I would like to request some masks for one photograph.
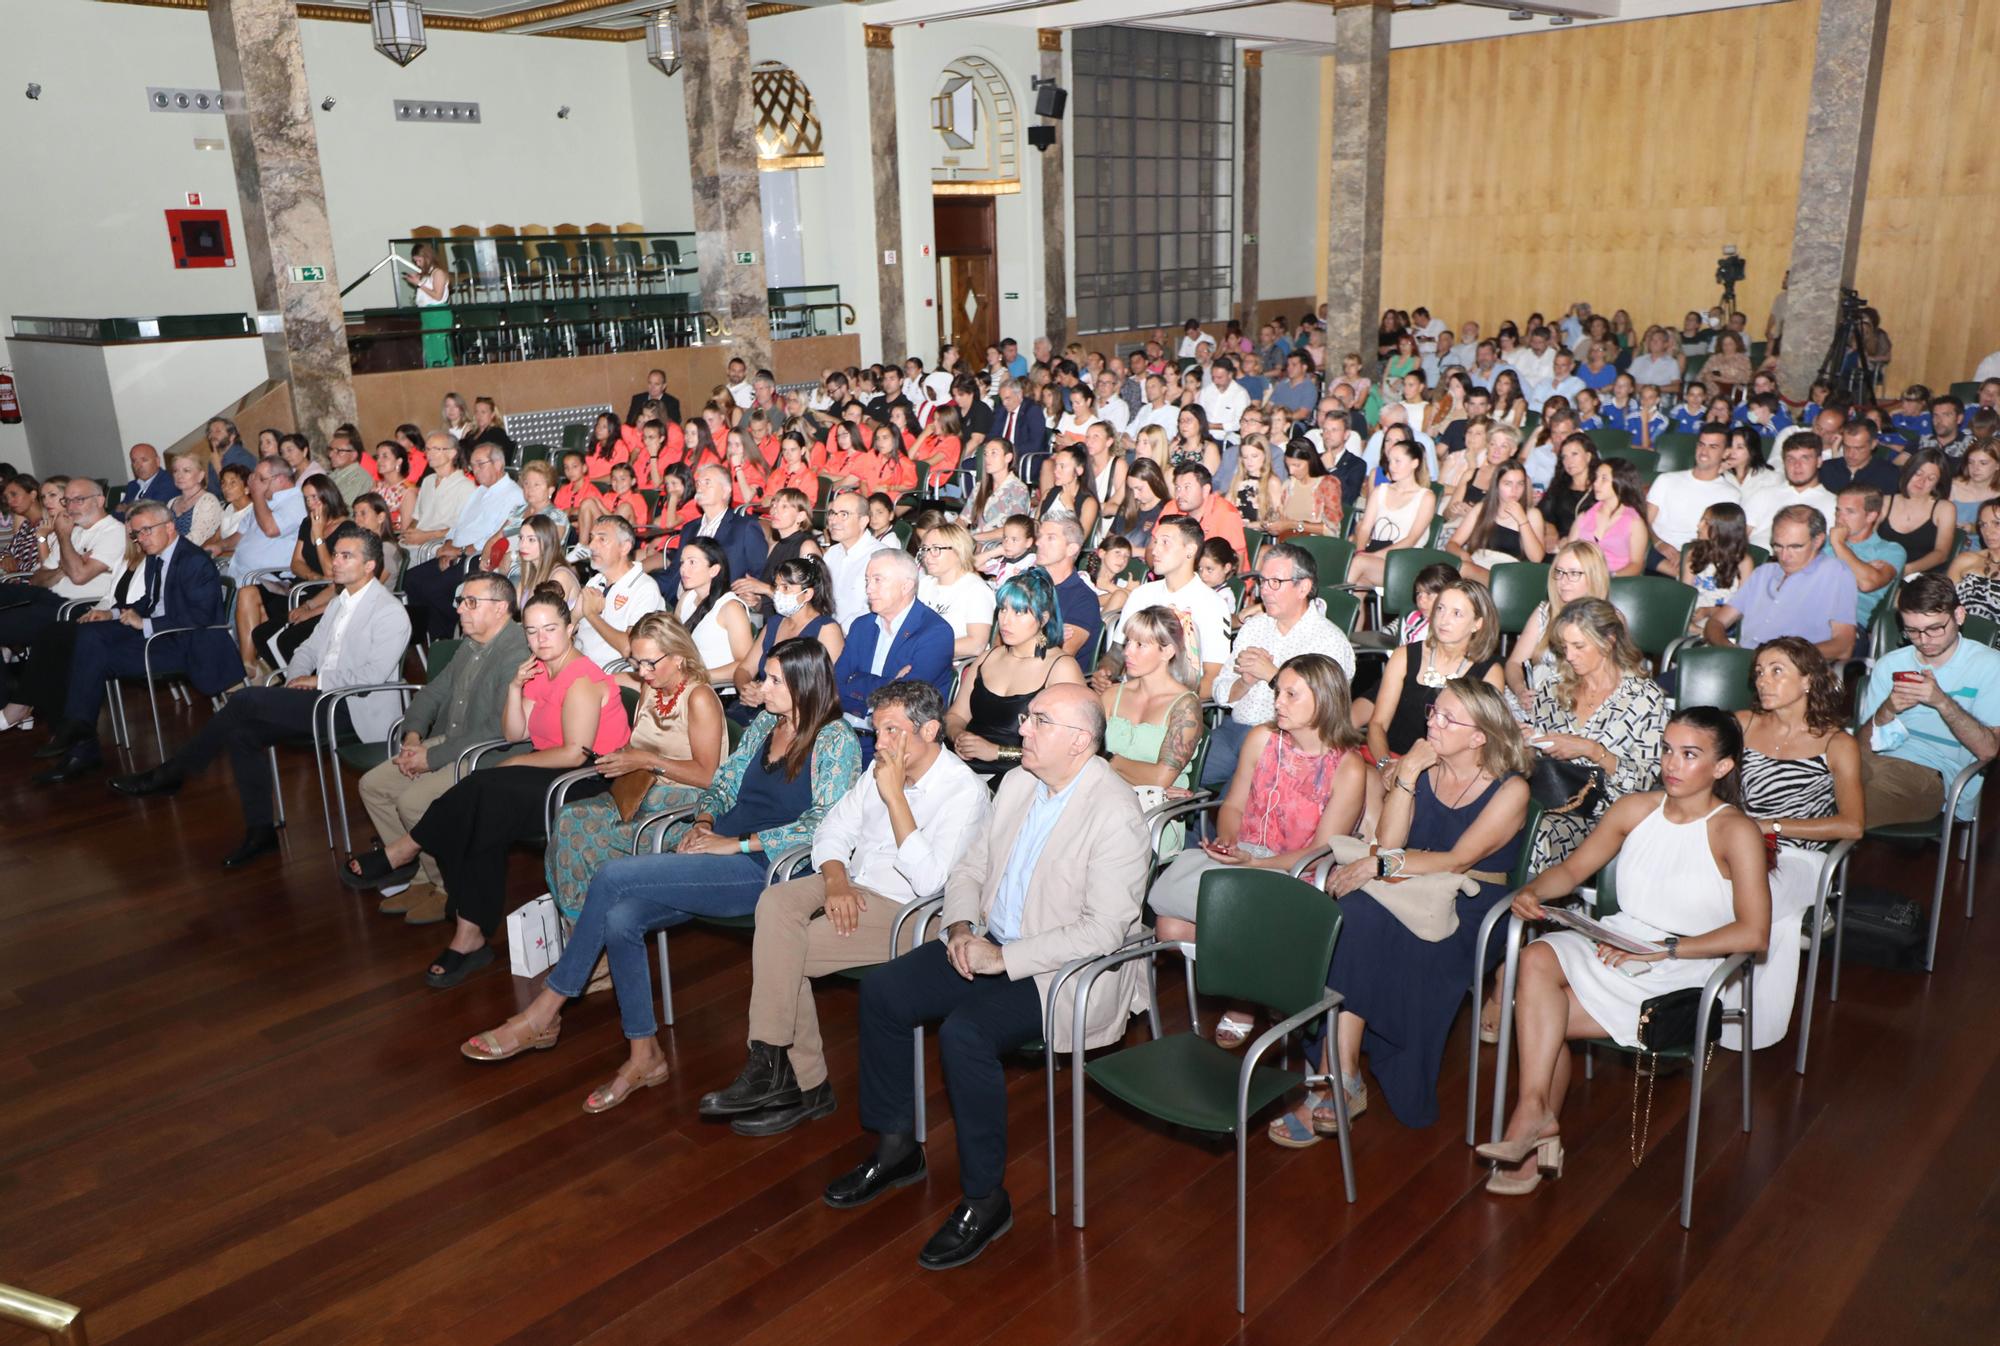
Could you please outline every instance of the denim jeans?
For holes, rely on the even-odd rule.
[[[686,923],[697,916],[746,916],[752,914],[765,885],[767,862],[761,854],[671,854],[620,857],[607,862],[594,876],[564,953],[547,978],[547,987],[567,997],[582,995],[600,954],[607,954],[625,1036],[632,1040],[657,1033],[645,939],[651,931]]]

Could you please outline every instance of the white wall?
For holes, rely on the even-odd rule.
[[[1316,200],[1319,145],[1319,57],[1305,54],[1266,53],[1263,68],[1258,292],[1262,300],[1314,295],[1318,281]]]

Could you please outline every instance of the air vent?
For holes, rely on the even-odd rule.
[[[210,89],[188,89],[161,87],[148,87],[147,92],[148,107],[155,112],[219,114],[224,111],[222,91]]]
[[[397,100],[394,105],[396,122],[412,124],[480,124],[480,104],[471,102],[409,101]]]

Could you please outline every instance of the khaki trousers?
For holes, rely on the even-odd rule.
[[[827,916],[812,914],[825,906],[826,883],[816,874],[768,888],[758,901],[753,949],[753,984],[749,1013],[748,1039],[786,1047],[801,1089],[812,1089],[824,1082],[828,1074],[809,978],[885,962],[893,955],[889,945],[894,924],[904,904],[856,885],[855,890],[865,903],[853,934],[838,935]]]
[[[1912,822],[1940,822],[1944,806],[1945,780],[1937,771],[1910,761],[1877,753],[1864,739],[1861,748],[1861,771],[1864,787],[1865,822],[1869,827]]]
[[[405,776],[391,760],[374,767],[362,776],[359,785],[361,799],[377,834],[387,842],[408,833],[432,803],[456,783],[453,769],[449,767],[428,772],[413,779]],[[445,891],[436,863],[426,852],[419,857],[421,879]],[[430,739],[426,746],[435,745],[441,739]]]

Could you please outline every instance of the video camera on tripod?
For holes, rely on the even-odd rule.
[[[1828,353],[1818,375],[1835,389],[1848,395],[1858,406],[1873,395],[1874,372],[1859,342],[1858,325],[1869,309],[1867,301],[1853,288],[1842,288],[1836,325]]]

